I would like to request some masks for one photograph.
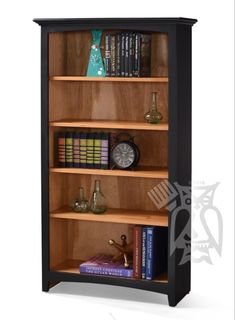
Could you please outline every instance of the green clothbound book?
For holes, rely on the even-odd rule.
[[[89,168],[93,168],[94,164],[94,133],[89,133],[87,134],[86,145],[86,167]]]
[[[87,147],[86,138],[87,134],[82,132],[81,134],[80,132],[80,167],[82,168],[86,168],[86,151]]]
[[[66,167],[73,167],[73,133],[69,132],[66,133],[65,142],[65,155]]]
[[[94,144],[93,151],[94,149],[93,159],[94,163],[93,167],[99,169],[101,168],[101,133],[95,133],[94,136]]]

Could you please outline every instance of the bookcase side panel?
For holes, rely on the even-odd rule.
[[[179,195],[176,209],[169,213],[169,266],[168,270],[169,278],[169,301],[170,305],[176,305],[190,290],[190,280],[191,258],[190,248],[191,238],[191,143],[191,26],[174,26],[170,35],[170,55],[169,59],[170,63],[169,108],[169,182],[172,184],[176,183],[186,188],[187,192],[187,197],[183,197]]]

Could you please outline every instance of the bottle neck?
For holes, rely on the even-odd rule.
[[[81,187],[79,189],[79,198],[80,200],[84,200],[84,189],[85,188]]]
[[[157,110],[157,92],[152,92],[152,103],[151,110]]]
[[[95,190],[96,192],[100,192],[101,191],[100,188],[100,180],[95,180]]]

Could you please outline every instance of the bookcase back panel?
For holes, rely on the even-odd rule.
[[[57,32],[49,34],[49,76],[60,75],[86,75],[91,45],[91,35],[90,31],[76,31],[74,32]],[[151,76],[168,76],[168,38],[167,34],[161,33],[151,33]],[[105,56],[104,51],[105,41],[105,33],[115,33],[119,30],[105,30],[103,33],[101,43],[101,52],[103,57]]]
[[[102,191],[106,198],[108,208],[115,208],[152,211],[156,211],[156,207],[148,195],[148,192],[154,188],[162,180],[154,179],[120,177],[98,176],[65,174],[60,174],[50,173],[50,211],[58,209],[64,206],[68,206],[74,198],[78,197],[78,189],[81,185],[85,190],[85,195],[88,200],[90,199],[94,188],[95,179],[100,179]]]
[[[144,121],[144,115],[150,108],[152,101],[151,92],[158,92],[158,110],[163,114],[163,122],[168,122],[168,87],[167,83],[137,83],[105,82],[77,82],[49,81],[49,121],[56,121],[64,119],[91,119],[95,120],[102,119],[111,120]]]
[[[168,161],[168,153],[167,149],[168,143],[168,132],[156,132],[152,131],[132,130],[124,130],[124,132],[127,132],[134,137],[134,141],[138,147],[140,151],[140,157],[139,166],[150,166],[167,167]],[[113,129],[109,130],[105,129],[90,129],[68,128],[70,129],[62,128],[50,128],[49,139],[50,150],[49,155],[49,161],[50,167],[56,167],[58,163],[57,147],[57,140],[58,132],[99,132],[99,131],[112,133],[117,134],[123,131]]]
[[[108,239],[113,239],[120,243],[120,237],[123,233],[127,236],[128,242],[132,242],[132,226],[124,224],[117,224],[97,222],[75,221],[68,221],[68,255],[69,259],[87,260],[93,256],[99,254],[111,254],[113,255],[117,253],[116,249],[108,244]]]

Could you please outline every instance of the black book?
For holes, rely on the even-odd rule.
[[[147,77],[151,76],[151,35],[149,34],[141,34],[140,43],[140,76],[143,77]]]
[[[121,44],[120,48],[121,52],[120,61],[121,76],[124,77],[125,75],[125,33],[121,33]]]
[[[116,76],[116,36],[114,35],[109,36],[111,37],[111,76]]]
[[[116,35],[116,76],[121,76],[121,34],[119,33],[117,34]]]
[[[133,76],[135,77],[139,77],[140,75],[140,33],[135,33],[134,36],[134,51],[133,72]]]
[[[128,77],[129,75],[129,33],[126,33],[125,36],[125,77]]]
[[[111,43],[110,34],[106,34],[105,37],[105,58],[106,72],[106,76],[109,77],[111,76]]]
[[[134,34],[130,33],[129,36],[129,77],[133,77],[133,70],[134,54]]]

